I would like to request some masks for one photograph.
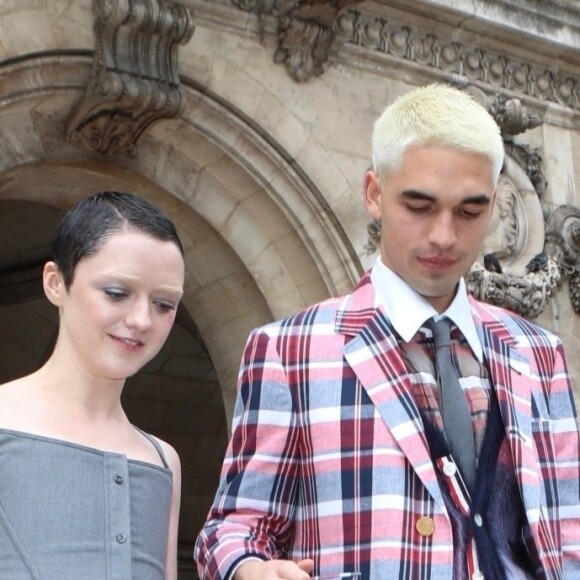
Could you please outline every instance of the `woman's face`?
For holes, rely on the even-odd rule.
[[[67,360],[95,378],[123,380],[134,374],[158,353],[170,332],[183,291],[184,275],[184,260],[178,248],[172,241],[162,241],[140,231],[133,230],[116,233],[109,237],[96,253],[80,260],[76,267],[72,283],[67,292],[61,279],[57,301],[48,296],[60,308],[60,324],[57,348],[66,350]],[[56,270],[53,275],[60,276]]]

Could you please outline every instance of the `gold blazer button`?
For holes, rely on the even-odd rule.
[[[435,527],[433,519],[429,517],[420,517],[416,523],[416,529],[419,534],[423,536],[431,536],[434,532]]]

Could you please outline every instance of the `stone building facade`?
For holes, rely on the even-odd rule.
[[[174,331],[161,354],[126,385],[125,406],[133,422],[171,442],[182,456],[183,494],[180,528],[181,579],[195,578],[190,550],[214,492],[228,434],[241,349],[251,329],[330,295],[348,291],[376,258],[368,249],[369,224],[361,200],[362,177],[369,164],[371,124],[387,103],[416,86],[432,82],[447,82],[471,92],[490,109],[502,127],[509,157],[502,179],[502,194],[481,261],[469,274],[470,289],[487,300],[513,308],[560,335],[566,347],[576,391],[580,398],[580,211],[580,7],[575,0],[205,0],[3,0],[0,9],[0,383],[34,369],[49,355],[57,330],[57,314],[41,295],[40,274],[57,221],[74,201],[102,189],[139,193],[163,208],[178,226],[186,249],[186,292]]]

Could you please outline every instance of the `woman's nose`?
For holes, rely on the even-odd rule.
[[[150,328],[152,321],[149,300],[136,300],[131,306],[126,318],[127,326],[131,328],[134,328],[142,332]]]

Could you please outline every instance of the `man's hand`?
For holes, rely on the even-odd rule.
[[[310,574],[314,566],[314,562],[308,558],[297,563],[291,561],[279,560],[261,561],[253,560],[243,563],[236,571],[232,580],[310,580]]]

